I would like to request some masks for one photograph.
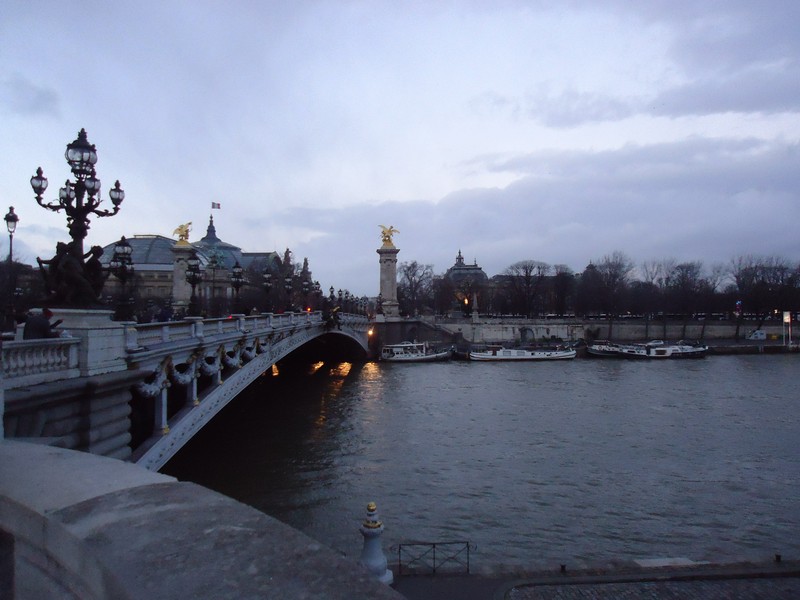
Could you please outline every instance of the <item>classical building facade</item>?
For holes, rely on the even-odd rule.
[[[187,309],[191,294],[191,287],[186,281],[187,259],[193,251],[197,254],[203,274],[203,281],[196,286],[196,294],[205,312],[219,314],[231,309],[235,291],[231,284],[232,268],[238,263],[244,270],[246,281],[240,293],[244,290],[265,295],[262,290],[264,269],[275,274],[281,273],[282,263],[280,255],[275,252],[243,252],[241,248],[219,239],[211,216],[205,236],[195,242],[182,241],[155,234],[135,235],[127,240],[131,247],[131,258],[134,270],[134,281],[128,286],[139,304],[144,304],[154,311],[166,310],[179,314]],[[105,283],[104,294],[109,303],[122,292],[120,283],[112,274]],[[101,262],[107,268],[114,255],[116,243],[105,246]]]

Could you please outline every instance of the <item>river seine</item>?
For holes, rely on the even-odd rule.
[[[800,357],[793,355],[714,356],[692,361],[633,361],[581,359],[548,363],[345,364],[321,367],[314,375],[265,377],[232,403],[164,468],[163,472],[210,487],[286,522],[347,556],[357,558],[363,541],[358,531],[368,501],[375,501],[385,526],[384,549],[409,541],[467,541],[475,545],[470,562],[476,571],[549,568],[562,563],[577,567],[630,559],[676,557],[720,562],[800,556]]]

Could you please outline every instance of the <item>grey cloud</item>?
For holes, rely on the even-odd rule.
[[[740,72],[735,77],[713,78],[698,80],[685,85],[666,90],[650,102],[652,113],[669,116],[698,115],[727,112],[757,112],[764,113],[791,112],[800,110],[800,69],[795,61],[785,68],[771,67]]]
[[[636,261],[667,257],[725,263],[742,254],[782,255],[799,261],[794,224],[800,221],[800,205],[797,201],[800,177],[796,168],[800,147],[796,144],[766,143],[755,140],[711,140],[698,138],[678,143],[627,147],[619,150],[595,153],[570,152],[530,155],[506,159],[506,167],[530,173],[504,189],[466,189],[434,202],[389,203],[339,210],[317,210],[307,215],[307,226],[327,231],[327,235],[293,249],[298,256],[308,256],[316,277],[323,279],[333,273],[341,283],[331,283],[360,293],[377,294],[377,256],[374,251],[379,245],[379,222],[401,229],[395,240],[401,251],[397,259],[432,264],[438,274],[451,266],[459,249],[468,261],[476,260],[491,277],[520,259],[534,259],[582,270],[589,262],[619,249]],[[538,175],[544,169],[550,173],[545,177]]]
[[[526,98],[525,109],[528,115],[546,125],[554,127],[571,127],[590,122],[605,121],[617,121],[631,116],[634,112],[632,105],[626,101],[599,94],[580,92],[573,90],[567,90],[555,96],[547,94],[542,89]]]
[[[60,111],[60,99],[58,93],[50,88],[39,86],[19,74],[15,74],[0,83],[0,104],[10,112],[23,115],[43,115],[57,117]]]

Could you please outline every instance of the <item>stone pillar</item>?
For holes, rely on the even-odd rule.
[[[398,249],[390,242],[388,247],[384,242],[384,246],[375,251],[379,254],[380,272],[380,294],[382,298],[382,306],[383,314],[387,317],[399,317],[399,305],[397,299],[397,269],[396,269]]]
[[[58,328],[66,336],[79,338],[81,342],[79,349],[79,368],[82,376],[91,376],[127,370],[128,366],[126,360],[127,354],[126,329],[130,323],[111,320],[114,311],[106,310],[52,308],[53,319],[62,321]]]

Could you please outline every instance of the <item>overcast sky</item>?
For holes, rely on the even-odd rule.
[[[51,183],[46,198],[52,201],[70,173],[62,152],[83,127],[98,150],[97,174],[106,193],[118,178],[127,195],[118,216],[93,220],[87,243],[105,245],[125,235],[152,233],[170,237],[177,225],[192,221],[192,242],[204,235],[213,201],[223,207],[213,212],[218,236],[249,251],[292,249],[298,262],[308,256],[315,279],[360,294],[377,295],[380,225],[395,226],[399,262],[417,260],[442,274],[460,251],[492,277],[516,261],[531,259],[581,269],[618,250],[638,262],[666,258],[728,263],[739,254],[774,255],[800,261],[800,1],[684,1],[340,1],[232,2],[141,0],[134,2],[5,0],[0,18],[0,209],[14,204],[20,219],[13,250],[28,263],[53,254],[57,240],[68,240],[65,214],[48,212],[36,204],[28,180],[40,165]],[[3,256],[9,241],[0,235]]]

